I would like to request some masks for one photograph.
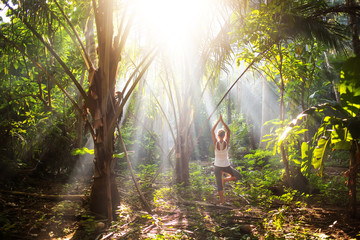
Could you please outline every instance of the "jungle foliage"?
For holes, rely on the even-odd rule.
[[[98,222],[106,222],[109,233],[125,238],[144,235],[157,239],[178,239],[204,236],[215,239],[230,237],[241,239],[277,239],[287,234],[299,239],[318,238],[313,229],[300,230],[305,219],[298,216],[311,213],[306,204],[327,202],[346,208],[352,217],[357,217],[357,186],[360,161],[360,108],[359,3],[355,1],[287,0],[261,1],[226,1],[222,14],[227,16],[215,33],[203,36],[185,76],[176,73],[160,48],[150,43],[144,47],[131,37],[142,32],[126,0],[120,1],[111,11],[107,0],[91,1],[45,1],[41,0],[9,1],[3,0],[0,11],[7,15],[0,18],[0,166],[0,179],[5,191],[20,188],[31,191],[43,191],[35,186],[41,181],[75,180],[76,189],[82,188],[86,197],[86,207],[66,201],[52,207],[54,215],[49,212],[38,212],[31,231],[41,232],[41,224],[46,221],[56,223],[59,236],[75,230],[63,225],[67,209],[73,209],[82,230],[80,239],[91,238],[105,232]],[[215,113],[221,113],[228,122],[231,130],[230,154],[232,165],[241,172],[242,180],[231,184],[226,194],[232,209],[225,217],[215,211],[206,212],[207,207],[217,206],[215,177],[211,166],[214,157],[209,130]],[[265,87],[276,96],[278,102],[270,103],[278,114],[273,120],[257,119],[241,104],[238,96],[248,91],[257,97],[248,101],[258,101],[260,117],[265,114]],[[26,228],[25,219],[14,221],[7,209],[10,205],[5,200],[0,202],[0,229],[4,236]],[[193,221],[187,231],[172,232],[162,222],[171,215],[166,212],[185,213]],[[263,89],[236,89],[232,87],[252,81],[261,82]],[[240,222],[252,216],[257,225],[248,232]],[[152,228],[165,230],[160,234],[150,234]],[[234,75],[233,68],[241,69],[239,75]],[[152,72],[156,72],[156,79],[150,81]],[[265,125],[270,131],[260,131]],[[360,233],[350,232],[352,238]],[[233,209],[242,209],[243,215]]]

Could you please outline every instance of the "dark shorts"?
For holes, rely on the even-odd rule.
[[[215,174],[217,186],[218,191],[222,191],[223,190],[222,181],[222,172],[225,172],[231,175],[232,176],[236,177],[236,180],[239,180],[241,177],[240,173],[237,170],[230,166],[226,167],[219,167],[215,166]]]

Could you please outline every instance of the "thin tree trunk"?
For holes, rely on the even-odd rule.
[[[281,125],[279,126],[283,127],[283,122],[285,119],[285,110],[284,97],[285,87],[282,70],[283,64],[283,57],[281,49],[281,43],[278,43],[278,46],[280,58],[279,62],[280,62],[279,70],[280,78],[280,117]],[[285,174],[284,179],[286,184],[290,184],[290,177],[289,164],[286,153],[285,147],[283,142],[282,142],[280,147],[281,151],[281,155],[284,166]]]
[[[151,214],[152,212],[151,208],[144,196],[136,179],[135,175],[133,171],[132,165],[129,159],[125,144],[121,135],[120,129],[119,131],[119,138],[122,146],[125,153],[125,155],[127,162],[131,175],[132,178],[136,188],[139,194],[140,198],[144,205],[148,213]]]
[[[357,203],[356,194],[357,192],[356,187],[356,183],[359,164],[360,158],[360,154],[359,145],[357,140],[352,140],[351,144],[350,153],[350,163],[348,175],[348,180],[347,184],[349,191],[349,210],[350,216],[355,218],[357,214]]]
[[[85,28],[86,47],[86,49],[87,51],[91,61],[95,67],[97,66],[96,61],[96,47],[94,29],[94,17],[92,14],[88,19]]]
[[[358,17],[355,11],[349,14],[349,24],[351,29],[352,35],[353,50],[356,56],[360,56],[360,41],[359,36],[358,21]],[[354,7],[357,5],[355,1],[356,0],[347,0],[347,5],[349,5],[349,7]]]
[[[77,131],[77,146],[80,147],[82,146],[83,138],[83,128],[84,122],[83,117],[80,113],[78,116]],[[81,95],[79,93],[78,98],[78,103],[82,109],[82,100],[83,100]],[[85,72],[84,72],[80,80],[80,85],[83,86],[83,84],[85,76]]]
[[[180,136],[178,136],[177,141],[175,153],[176,162],[175,163],[175,173],[176,183],[183,184],[186,186],[189,184],[189,175],[190,177],[189,170],[189,165],[190,155],[186,145],[185,140],[183,134],[180,134]]]

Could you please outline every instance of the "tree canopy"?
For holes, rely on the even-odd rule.
[[[237,209],[241,204],[261,206],[264,216],[273,218],[272,222],[265,220],[253,231],[246,232],[256,239],[269,234],[275,238],[280,236],[271,228],[283,229],[285,217],[280,214],[291,211],[283,206],[297,205],[296,198],[303,203],[321,197],[328,200],[333,196],[329,186],[335,182],[337,191],[335,200],[345,201],[349,216],[355,217],[357,210],[357,178],[360,161],[359,136],[359,22],[360,4],[354,0],[339,1],[309,0],[292,1],[284,0],[169,1],[121,0],[66,1],[62,0],[3,0],[0,5],[0,94],[0,128],[1,140],[0,179],[5,185],[5,191],[11,191],[18,182],[32,182],[28,179],[67,179],[74,187],[80,180],[87,188],[88,220],[101,219],[109,226],[120,219],[118,224],[126,227],[124,202],[142,202],[140,207],[154,220],[154,212],[178,201],[185,205],[195,201],[203,207],[219,207],[212,193],[217,188],[211,165],[214,160],[214,148],[209,131],[221,113],[231,130],[229,154],[233,167],[240,171],[244,179],[233,184],[230,209]],[[10,215],[2,214],[0,218],[8,228],[3,227],[4,234],[12,234]],[[229,233],[213,231],[218,238],[240,233],[229,227]],[[332,179],[325,174],[334,167],[344,170]],[[276,214],[273,209],[279,200],[283,204]],[[7,199],[0,207],[6,209]]]

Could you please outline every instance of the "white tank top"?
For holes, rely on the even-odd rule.
[[[220,142],[216,142],[215,147],[215,160],[214,165],[218,167],[226,167],[230,166],[230,163],[228,155],[228,145],[225,141],[221,143]],[[222,150],[218,150],[218,145],[219,147]],[[227,145],[224,147],[225,143]]]

